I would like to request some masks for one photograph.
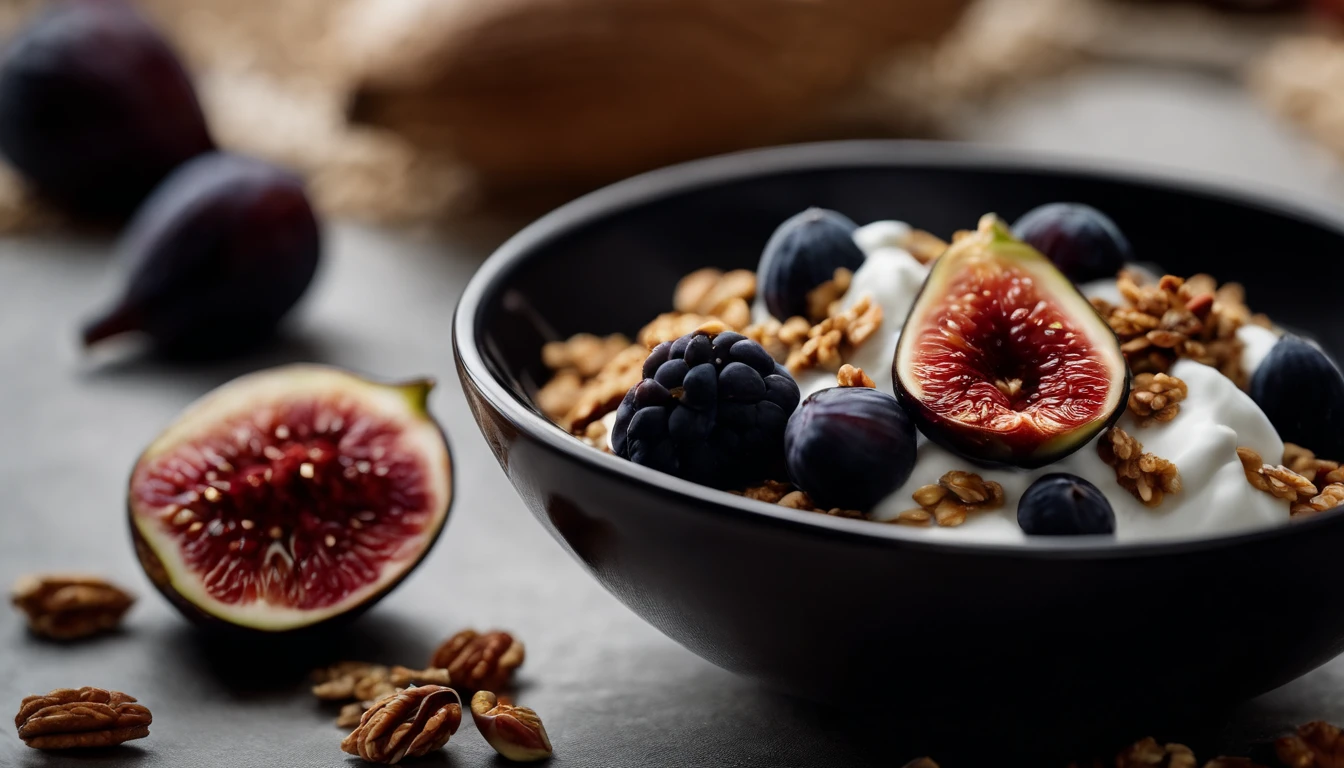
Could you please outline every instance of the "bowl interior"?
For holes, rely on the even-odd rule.
[[[1140,260],[1155,263],[1175,274],[1212,273],[1220,282],[1239,281],[1247,287],[1249,305],[1288,327],[1306,329],[1337,356],[1344,350],[1344,324],[1328,323],[1308,287],[1327,275],[1344,236],[1337,223],[1272,198],[1196,187],[1181,182],[1005,157],[981,149],[892,142],[856,142],[769,150],[714,159],[639,177],[599,192],[546,217],[502,248],[473,305],[476,348],[493,374],[525,404],[548,375],[538,356],[542,343],[579,332],[633,334],[659,312],[670,310],[673,285],[685,273],[704,266],[754,269],[768,236],[781,221],[810,205],[837,209],[861,224],[881,219],[898,218],[947,239],[958,229],[973,229],[982,213],[996,212],[1011,222],[1035,205],[1055,201],[1084,202],[1109,214],[1129,237]]]

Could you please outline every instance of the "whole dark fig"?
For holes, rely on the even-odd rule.
[[[1103,213],[1087,205],[1072,203],[1052,203],[1037,207],[1021,217],[1012,227],[1016,236],[1049,258],[1059,270],[1076,283],[1115,276],[1126,263],[1133,260],[1131,246],[1117,225]]]
[[[174,356],[203,357],[236,352],[267,338],[309,285],[319,260],[320,242],[318,225],[299,178],[261,160],[214,151],[189,161],[165,180],[135,216],[116,247],[129,275],[123,293],[111,309],[85,326],[83,337],[86,346],[123,332],[140,331],[150,337],[158,351]]]
[[[1318,346],[1288,333],[1277,341],[1254,372],[1250,386],[1251,397],[1262,409],[1282,439],[1305,447],[1330,460],[1344,459],[1344,376],[1332,360]]]
[[[121,215],[130,213],[163,177],[184,161],[214,147],[187,74],[169,45],[148,22],[121,0],[72,0],[51,6],[11,41],[0,60],[0,151],[40,192],[67,206],[87,213]]]
[[[865,255],[852,238],[857,224],[837,212],[819,208],[810,208],[787,220],[776,229],[764,249],[758,271],[761,291],[766,305],[772,315],[782,320],[795,316],[811,317],[808,304],[808,293],[833,278],[836,270],[842,268],[854,271],[865,262]]]
[[[916,428],[895,397],[875,389],[859,387],[836,387],[818,391],[803,401],[790,419],[785,432],[785,454],[791,481],[822,507],[867,511],[907,481],[914,467],[917,451]]]
[[[1116,516],[1110,503],[1096,486],[1081,477],[1065,473],[1051,473],[1038,478],[1024,493],[1018,504],[1018,523],[1027,535],[1084,535],[1113,534],[1116,526]]]

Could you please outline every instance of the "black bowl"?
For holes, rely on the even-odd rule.
[[[546,375],[538,354],[543,342],[581,331],[631,333],[668,306],[676,279],[698,267],[753,268],[770,231],[782,220],[811,204],[836,209],[861,222],[897,217],[946,237],[993,210],[1011,220],[1037,204],[1060,200],[1086,202],[1112,215],[1143,258],[1184,274],[1204,271],[1248,285],[1251,304],[1287,324],[1307,328],[1338,353],[1344,330],[1308,291],[1323,280],[1344,248],[1341,223],[1267,199],[955,145],[890,142],[845,142],[748,152],[659,170],[593,193],[539,220],[502,246],[470,281],[456,313],[452,335],[460,375],[474,415],[504,470],[536,517],[614,595],[665,634],[711,662],[792,693],[964,729],[996,726],[1022,740],[1064,740],[1157,725],[1191,713],[1211,714],[1293,679],[1344,651],[1343,516],[1333,512],[1280,528],[1213,538],[1131,544],[1042,541],[1008,546],[931,542],[915,530],[785,509],[695,485],[598,452],[549,423],[529,400]]]

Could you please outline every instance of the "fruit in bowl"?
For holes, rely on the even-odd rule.
[[[975,148],[862,142],[787,148],[714,159],[631,180],[552,214],[516,236],[484,264],[464,294],[454,322],[454,345],[464,392],[487,441],[535,517],[614,595],[660,630],[708,660],[777,688],[818,700],[855,702],[888,712],[912,733],[1010,738],[1023,749],[1149,732],[1192,711],[1216,714],[1332,658],[1344,639],[1344,614],[1328,608],[1344,581],[1332,564],[1344,540],[1344,516],[1328,509],[1334,457],[1288,446],[1245,389],[1281,334],[1248,307],[1245,290],[1203,274],[1214,252],[1222,280],[1255,279],[1254,305],[1285,325],[1320,331],[1320,321],[1293,285],[1262,264],[1277,243],[1294,242],[1304,270],[1323,270],[1344,239],[1344,226],[1271,201],[1111,171],[1080,173]],[[785,430],[785,474],[725,492],[610,454],[611,424],[652,347],[702,328],[751,337],[793,376],[802,399],[791,419],[802,425],[811,397],[840,387],[896,397],[891,367],[902,330],[931,267],[991,206],[1021,201],[1082,200],[1114,219],[1139,259],[1163,265],[1172,278],[1136,270],[1077,285],[1118,341],[1133,382],[1118,421],[1066,456],[1042,467],[990,466],[947,449],[917,431],[909,478],[898,478],[906,461],[883,440],[854,450],[856,471],[887,484],[878,503],[826,496],[829,485],[788,471],[790,423]],[[829,280],[832,297],[822,321],[774,317],[740,271],[757,269],[762,246],[781,222],[815,205],[865,223],[852,234],[866,257],[851,275]],[[754,305],[741,327],[685,303],[668,314],[677,274],[733,277],[732,299]],[[1166,643],[1138,643],[1119,627],[1138,605],[1201,632],[1174,632]],[[949,722],[940,715],[971,698],[992,706]],[[636,253],[648,280],[623,280]],[[1112,508],[1112,527],[1090,484]],[[714,226],[686,227],[712,213]],[[1311,632],[1283,632],[1306,621]]]

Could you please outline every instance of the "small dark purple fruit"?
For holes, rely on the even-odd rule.
[[[1119,417],[1126,405],[1130,374],[1116,335],[1081,293],[1044,256],[1015,238],[1002,221],[992,214],[982,217],[978,230],[960,238],[935,262],[900,334],[892,370],[898,398],[927,438],[979,464],[1033,468],[1052,463],[1082,447]]]
[[[772,315],[782,320],[795,316],[809,316],[807,294],[820,285],[832,279],[837,268],[857,270],[867,258],[852,238],[857,224],[837,212],[813,207],[788,219],[776,229],[764,249],[758,272],[762,293],[767,307]]]
[[[643,367],[644,380],[630,390],[619,407],[612,435],[614,453],[633,462],[712,487],[736,489],[764,479],[783,468],[785,426],[798,404],[799,390],[791,375],[757,344],[734,332],[724,332],[714,336],[700,331],[654,347]]]
[[[1344,458],[1344,377],[1337,366],[1318,346],[1289,333],[1278,340],[1252,375],[1249,394],[1266,415],[1282,439],[1305,447],[1328,459]]]
[[[785,452],[790,480],[824,508],[841,508],[866,512],[905,483],[913,470],[917,452],[916,431],[913,423],[894,397],[878,390],[860,387],[836,387],[819,391],[805,399],[790,419],[785,434]]]
[[[82,335],[86,346],[123,332],[140,331],[152,339],[157,350],[168,355],[198,357],[237,352],[268,337],[309,285],[320,257],[319,228],[299,178],[260,160],[216,151],[189,161],[164,181],[133,219],[116,247],[129,275],[122,296],[109,311],[87,324]]]
[[[1111,534],[1115,532],[1116,518],[1110,503],[1096,486],[1081,477],[1065,473],[1051,473],[1038,478],[1025,492],[1018,503],[1018,523],[1027,535],[1055,536]]]
[[[188,76],[171,48],[147,21],[122,0],[68,0],[51,6],[9,44],[0,62],[0,151],[42,193],[71,208],[87,213],[122,215],[131,213],[161,179],[183,162],[214,147]]]
[[[1126,263],[1134,260],[1130,244],[1116,224],[1103,213],[1087,205],[1072,203],[1051,203],[1036,208],[1021,217],[1013,227],[1016,236],[1046,256],[1074,283],[1115,276]]]

